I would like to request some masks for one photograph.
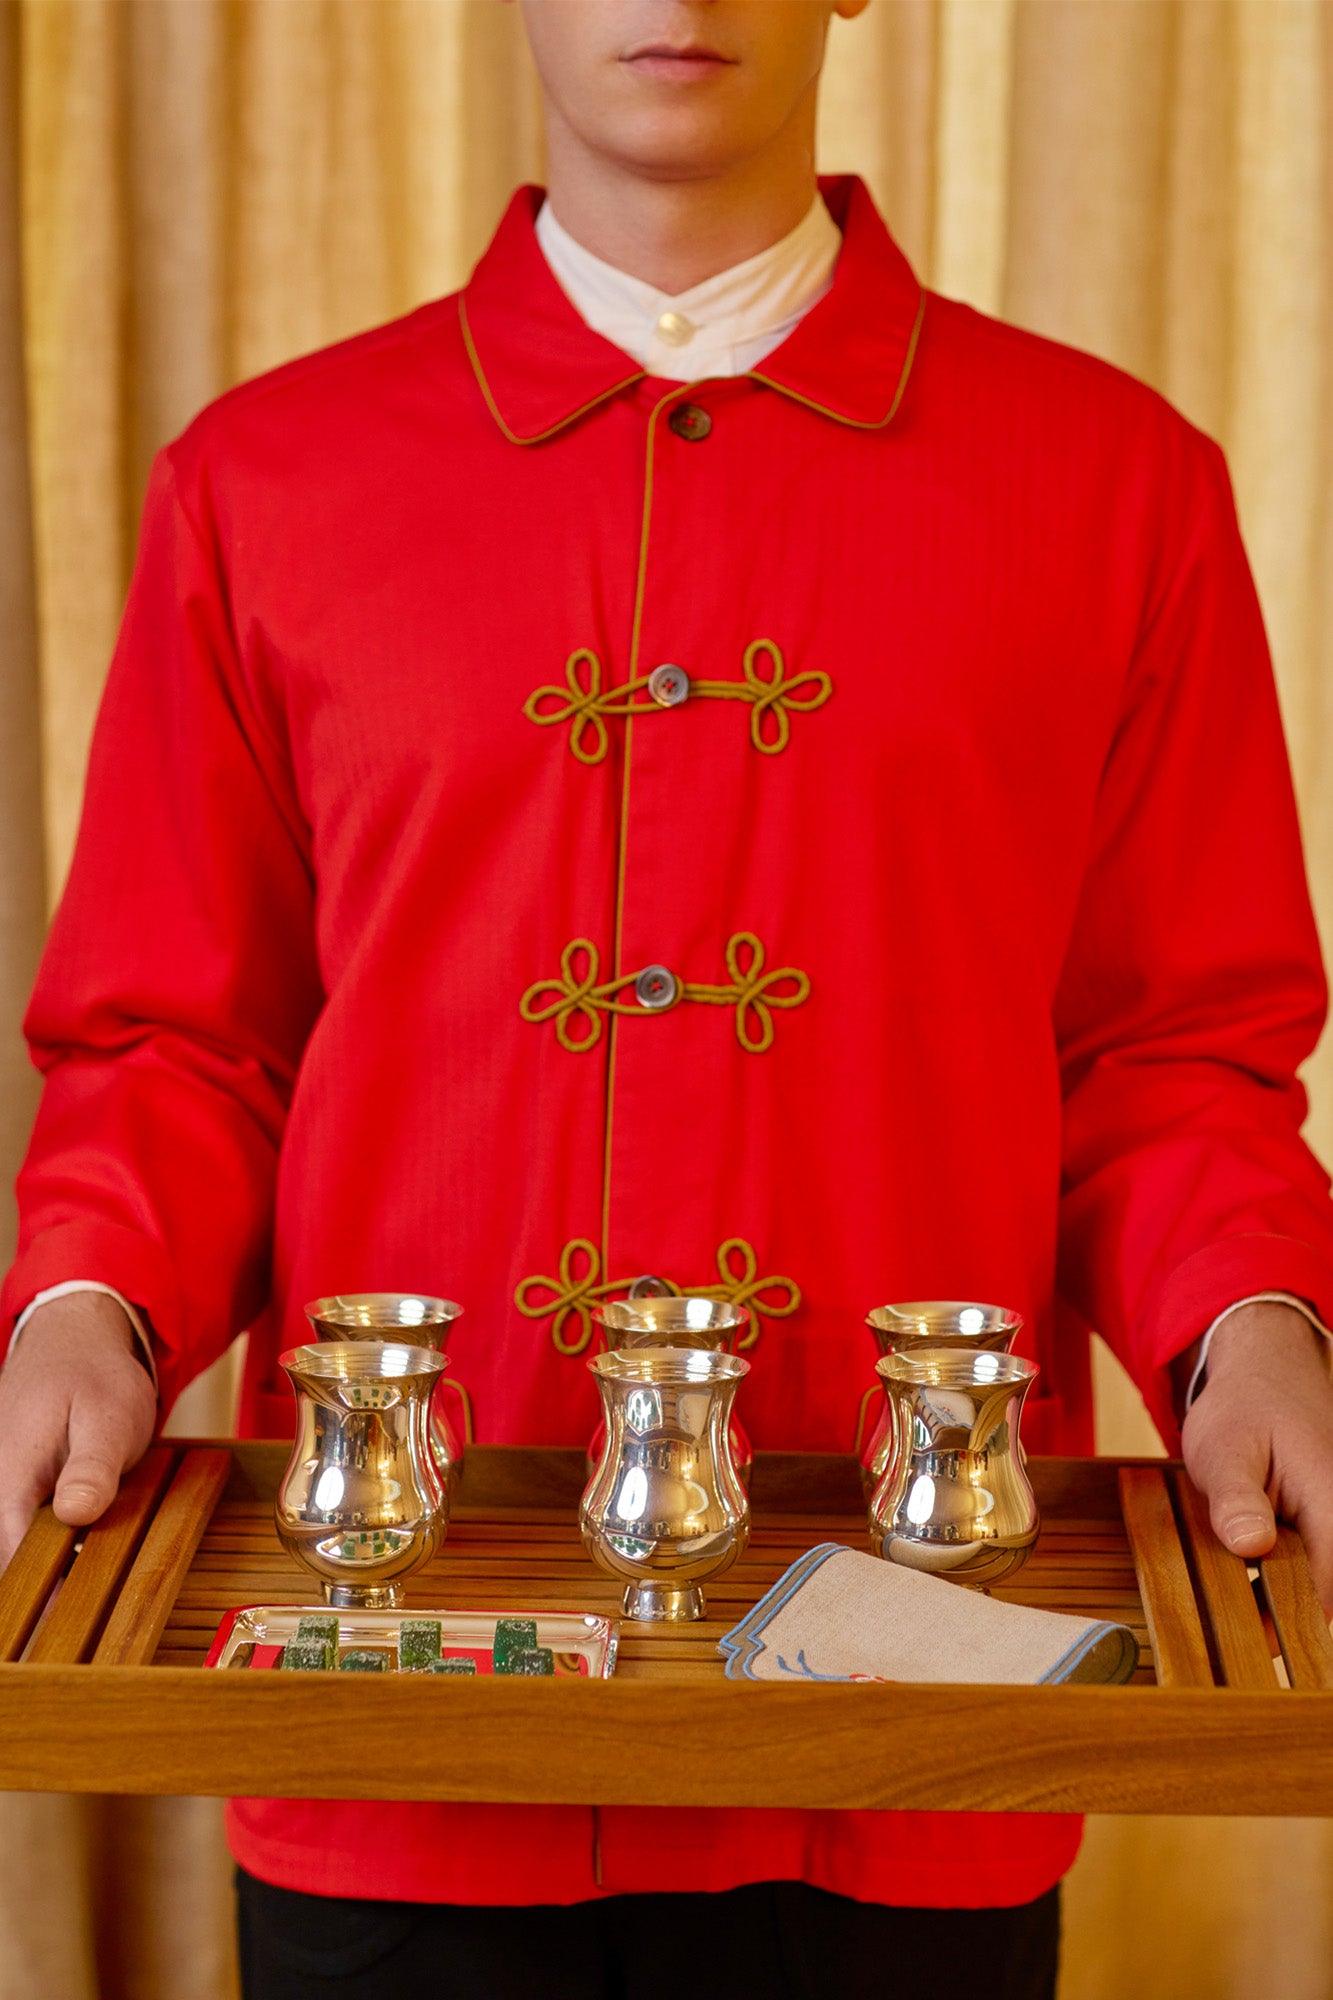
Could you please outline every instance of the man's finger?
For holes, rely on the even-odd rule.
[[[1234,1479],[1210,1490],[1208,1495],[1213,1529],[1219,1540],[1237,1556],[1252,1559],[1267,1553],[1274,1545],[1276,1538],[1276,1523],[1273,1509],[1262,1487],[1253,1481]]]
[[[58,1481],[53,1499],[53,1508],[58,1519],[70,1526],[88,1525],[99,1518],[109,1505],[117,1490],[118,1478],[107,1459],[85,1452],[77,1458],[71,1457]]]
[[[70,1410],[68,1453],[54,1491],[53,1506],[57,1517],[68,1525],[87,1525],[100,1517],[116,1494],[125,1454],[115,1448],[114,1432],[100,1412],[92,1414],[88,1398],[76,1398]]]

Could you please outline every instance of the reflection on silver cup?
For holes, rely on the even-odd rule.
[[[318,1577],[330,1605],[389,1609],[402,1602],[402,1580],[434,1555],[446,1533],[448,1500],[431,1448],[428,1428],[431,1391],[448,1364],[442,1354],[406,1343],[365,1343],[342,1345],[313,1344],[289,1350],[279,1358],[297,1397],[297,1428],[293,1452],[277,1495],[275,1513],[278,1536],[290,1553]]]
[[[748,1540],[749,1504],[732,1460],[728,1421],[732,1399],[749,1363],[731,1354],[703,1349],[633,1347],[590,1358],[602,1397],[606,1432],[599,1464],[583,1495],[579,1519],[586,1547],[598,1565],[627,1583],[623,1609],[630,1618],[650,1621],[696,1619],[705,1611],[701,1582],[730,1568]]]
[[[889,1355],[876,1365],[886,1392],[890,1426],[889,1460],[869,1504],[869,1527],[873,1550],[894,1563],[978,1585],[993,1584],[1024,1561],[1037,1536],[1039,1516],[1017,1439],[1022,1401],[1038,1371],[1033,1363],[1001,1352],[954,1350]]]
[[[608,1351],[647,1346],[696,1349],[734,1353],[751,1339],[752,1316],[748,1308],[729,1302],[656,1293],[642,1293],[627,1299],[596,1304],[589,1311]],[[731,1453],[737,1476],[748,1489],[754,1453],[744,1427],[733,1412],[729,1424]],[[589,1444],[586,1463],[589,1477],[600,1460],[605,1438],[605,1423],[600,1421]]]
[[[403,1341],[444,1353],[454,1322],[462,1315],[463,1307],[452,1300],[414,1293],[374,1292],[333,1295],[310,1302],[303,1311],[318,1337],[332,1341]],[[453,1495],[461,1477],[465,1441],[437,1395],[431,1414],[432,1444],[437,1464]],[[468,1406],[460,1384],[446,1380],[441,1387],[459,1394],[466,1419]]]
[[[866,1323],[873,1332],[881,1358],[893,1353],[913,1353],[945,1348],[1009,1352],[1023,1324],[1021,1316],[1007,1308],[961,1300],[918,1300],[878,1306],[868,1313]],[[860,1456],[863,1490],[868,1497],[885,1473],[891,1442],[888,1405],[880,1403],[877,1421]]]

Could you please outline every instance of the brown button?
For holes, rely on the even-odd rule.
[[[654,669],[648,679],[648,691],[652,699],[661,707],[669,708],[679,705],[688,699],[690,691],[689,677],[679,666],[672,664],[662,664]]]
[[[679,997],[680,985],[674,974],[665,966],[657,964],[649,966],[638,974],[634,987],[635,997],[641,1007],[649,1011],[661,1011],[671,1007]]]
[[[699,406],[687,403],[674,408],[668,419],[669,426],[676,435],[687,441],[694,442],[707,438],[712,428],[712,419],[708,412]]]

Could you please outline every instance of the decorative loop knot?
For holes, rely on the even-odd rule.
[[[600,957],[594,942],[580,937],[562,951],[560,976],[538,979],[523,994],[518,1007],[523,1020],[538,1025],[553,1019],[559,1044],[573,1054],[593,1050],[602,1037],[605,1014],[639,1015],[647,1011],[636,1001],[620,997],[636,985],[636,973],[599,983]],[[667,1006],[648,1010],[658,1014],[684,1002],[735,1008],[737,1038],[748,1053],[767,1053],[774,1041],[773,1008],[788,1009],[802,1005],[810,995],[809,975],[791,966],[765,971],[765,949],[754,933],[734,933],[724,949],[729,984],[681,983],[676,997]]]
[[[735,1006],[737,1036],[743,1048],[752,1053],[766,1053],[774,1041],[773,1008],[788,1009],[802,1005],[811,993],[809,976],[795,967],[783,967],[765,972],[765,949],[755,934],[744,932],[733,935],[725,948],[725,959],[731,982],[729,986],[684,986],[684,997],[706,1004]]]
[[[591,767],[602,762],[609,752],[609,736],[604,718],[664,712],[651,694],[651,676],[637,676],[621,686],[603,689],[603,668],[597,653],[582,647],[571,653],[565,664],[565,684],[543,684],[524,701],[523,715],[539,726],[571,724],[569,746],[577,760]],[[689,680],[690,698],[739,700],[751,705],[750,732],[755,750],[770,755],[781,753],[790,741],[790,713],[811,713],[830,698],[833,683],[826,672],[808,669],[788,678],[782,649],[772,640],[758,639],[745,648],[741,681]],[[768,660],[769,674],[760,672],[760,659]]]
[[[605,1282],[601,1277],[601,1256],[589,1239],[573,1239],[563,1248],[557,1278],[537,1274],[520,1281],[513,1298],[518,1312],[534,1320],[550,1318],[552,1343],[561,1354],[575,1357],[585,1352],[593,1337],[592,1305],[615,1294],[627,1295],[633,1278]],[[717,1249],[718,1280],[710,1285],[682,1286],[664,1279],[671,1296],[698,1297],[747,1307],[752,1315],[749,1331],[737,1345],[739,1350],[751,1349],[759,1338],[766,1318],[788,1318],[801,1307],[800,1287],[784,1276],[759,1277],[756,1253],[746,1239],[729,1237]]]
[[[640,704],[633,699],[640,689],[647,691],[647,680],[631,681],[625,688],[602,691],[602,665],[596,653],[583,647],[569,654],[565,667],[566,685],[547,684],[537,688],[524,704],[523,715],[541,727],[571,722],[570,749],[579,761],[590,766],[603,762],[610,747],[604,716],[628,714]]]
[[[567,945],[562,953],[560,978],[539,979],[525,991],[520,1001],[521,1018],[536,1025],[554,1019],[559,1044],[572,1053],[583,1053],[595,1047],[602,1037],[605,1013],[641,1013],[639,1005],[621,1000],[617,997],[635,984],[634,974],[599,985],[600,957],[593,941],[579,938]]]
[[[748,645],[743,658],[744,686],[705,683],[699,691],[751,701],[750,733],[755,749],[765,754],[778,754],[786,748],[790,737],[790,712],[810,713],[822,706],[831,697],[832,683],[828,673],[808,669],[788,679],[783,653],[773,640],[759,639]],[[773,669],[767,679],[759,672],[757,663],[766,655]],[[765,734],[765,717],[772,717],[772,733]]]

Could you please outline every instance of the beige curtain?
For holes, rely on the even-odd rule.
[[[537,95],[515,11],[492,0],[0,0],[0,729],[0,1147],[12,1163],[32,1106],[16,1031],[44,910],[67,868],[90,726],[116,624],[148,456],[209,397],[232,381],[406,308],[463,280],[513,183],[542,171]],[[1324,933],[1333,931],[1333,20],[1322,0],[876,0],[863,19],[835,26],[823,106],[822,164],[866,173],[917,268],[939,289],[1106,356],[1154,383],[1227,447],[1273,640]],[[1333,1996],[1333,1839],[1320,1823],[1096,1821],[1070,1884],[1064,2000]],[[219,2000],[231,1991],[228,1890],[216,1809],[210,1802],[98,1802],[0,1797],[0,2000]],[[1106,1357],[1098,1364],[1103,1449],[1143,1448],[1144,1417]],[[1333,1052],[1311,1064],[1314,1142],[1333,1156]],[[231,1385],[225,1368],[193,1391],[186,1426],[224,1426]]]

